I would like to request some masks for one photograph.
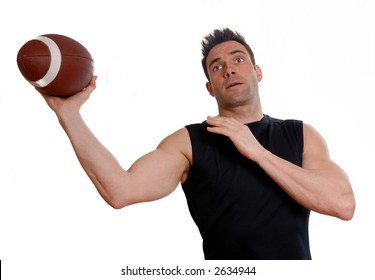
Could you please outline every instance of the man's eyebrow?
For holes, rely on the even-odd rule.
[[[245,54],[247,53],[242,50],[238,49],[235,50],[231,51],[230,50],[229,55],[233,55],[239,53]],[[217,62],[222,58],[218,57],[214,59],[209,63],[209,69],[212,65],[213,64]]]
[[[237,49],[239,50],[234,50],[229,53],[231,55],[235,55],[233,54],[240,53],[245,54],[247,53],[242,50]]]
[[[209,63],[209,67],[208,67],[209,69],[212,65],[220,60],[220,57],[218,57],[214,59]]]

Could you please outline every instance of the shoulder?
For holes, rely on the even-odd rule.
[[[303,144],[303,139],[304,123],[302,120],[294,119],[280,119],[269,117],[267,115],[269,126],[274,130],[279,131],[283,133],[283,135],[287,136],[287,138],[292,140],[299,145],[302,154]]]
[[[321,134],[310,124],[304,123],[303,126],[304,145],[303,160],[303,167],[309,167],[313,168],[313,163],[317,162],[330,161],[330,158],[327,144]]]
[[[189,163],[190,165],[191,161],[192,155],[191,143],[187,127],[183,127],[174,132],[163,139],[158,146],[157,149],[163,150],[170,153],[183,156]]]
[[[204,121],[200,123],[195,123],[187,125],[185,127],[187,130],[189,134],[191,134],[195,132],[199,132],[203,131],[201,130],[206,131],[207,127],[208,126],[206,121]]]
[[[320,164],[323,162],[329,162],[330,160],[328,149],[327,145],[324,139],[318,131],[310,124],[306,123],[301,120],[293,119],[280,119],[268,117],[270,122],[278,126],[283,128],[287,133],[289,137],[297,137],[301,146],[302,152],[302,167],[314,168],[316,164]]]
[[[280,126],[288,128],[293,128],[300,129],[302,132],[303,122],[302,120],[294,119],[282,119],[271,117],[267,115],[265,115],[264,119],[265,119],[264,123],[268,123],[274,125]]]
[[[318,146],[325,147],[327,146],[325,141],[323,137],[321,135],[312,125],[305,123],[303,123],[303,124],[304,146],[306,151],[313,150]]]

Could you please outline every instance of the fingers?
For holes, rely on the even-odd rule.
[[[206,121],[208,125],[207,129],[208,131],[213,133],[222,134],[228,136],[232,133],[231,131],[235,130],[238,126],[238,122],[235,120],[230,118],[217,116],[215,117],[208,116]]]
[[[262,147],[252,133],[248,126],[234,118],[218,116],[214,117],[208,116],[207,119],[207,125],[208,123],[207,131],[211,133],[219,134],[225,136],[229,138],[240,153],[252,160],[255,149],[258,150]]]
[[[215,117],[208,116],[206,121],[208,125],[207,130],[208,131],[212,133],[215,133],[224,135],[232,139],[232,142],[235,138],[242,137],[248,134],[250,130],[249,131],[248,127],[234,118],[228,117],[217,116]]]
[[[96,85],[97,76],[93,76],[88,85],[85,89],[82,90],[85,91],[89,91],[91,93],[94,89],[95,91]]]
[[[87,96],[87,94],[90,95],[96,88],[96,84],[97,76],[93,76],[89,83],[87,87],[82,90],[82,91],[76,94],[81,94],[83,91]]]
[[[57,113],[65,108],[75,108],[79,109],[89,98],[91,94],[95,89],[96,88],[96,84],[97,76],[93,76],[88,85],[88,86],[81,91],[68,97],[59,97],[48,95],[42,93],[42,95],[45,100],[51,109]]]
[[[216,117],[208,116],[207,115],[207,120],[206,118],[207,123],[212,124],[218,124],[222,122],[226,119],[225,117],[215,116]]]
[[[90,82],[90,86],[96,87],[96,83],[97,77],[98,76],[94,75],[91,80]]]
[[[242,123],[239,123],[236,119],[227,117],[217,116],[213,117],[211,116],[207,116],[206,122],[211,126],[235,126],[242,125]]]

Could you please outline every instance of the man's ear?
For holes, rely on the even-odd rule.
[[[255,68],[256,73],[258,82],[260,82],[262,79],[263,78],[262,71],[258,65],[256,65]]]
[[[209,92],[212,97],[214,97],[215,96],[210,82],[206,82],[206,88],[208,92]]]

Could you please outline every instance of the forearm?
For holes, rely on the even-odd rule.
[[[62,114],[58,116],[59,121],[66,133],[72,145],[78,159],[83,168],[95,186],[99,193],[107,203],[114,207],[116,198],[118,198],[121,192],[120,189],[121,185],[120,182],[126,174],[114,156],[104,147],[87,126],[78,111],[67,114]]]
[[[353,195],[351,187],[348,179],[344,172],[336,165],[333,162],[330,167],[319,169],[308,169],[300,167],[289,162],[274,155],[268,151],[263,150],[263,155],[256,161],[268,175],[286,192],[295,200],[302,205],[307,208],[320,213],[337,217],[346,220],[351,218],[354,210]]]

